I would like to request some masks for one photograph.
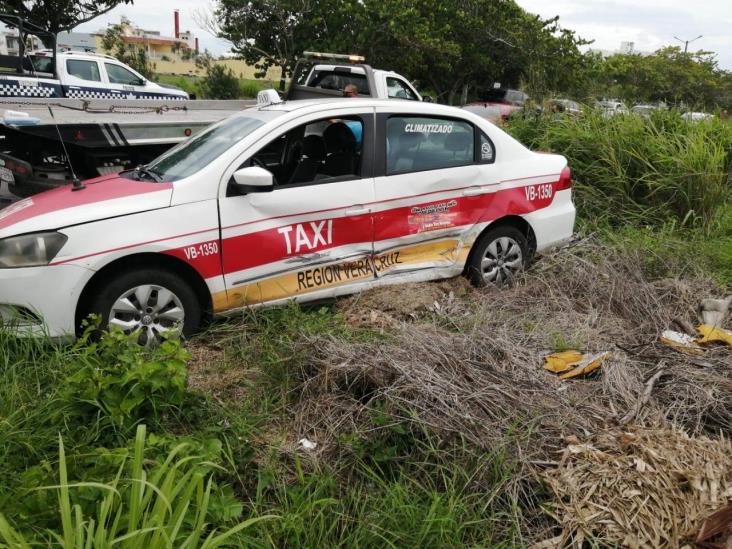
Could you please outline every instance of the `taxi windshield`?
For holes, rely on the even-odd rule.
[[[145,171],[151,174],[156,180],[172,182],[191,176],[209,164],[234,145],[260,127],[266,123],[264,119],[240,115],[221,121],[164,153],[145,167]]]

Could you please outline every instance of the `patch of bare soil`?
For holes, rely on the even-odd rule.
[[[432,282],[392,285],[374,289],[340,300],[337,305],[351,327],[390,328],[404,321],[414,321],[451,306],[456,300],[464,299],[477,292],[463,276],[451,279]]]
[[[247,375],[247,371],[240,368],[232,368],[227,365],[225,349],[213,342],[207,341],[193,341],[187,345],[187,349],[191,355],[188,368],[188,380],[189,388],[209,393],[218,398],[223,395],[229,398],[234,397],[244,391],[242,384]]]

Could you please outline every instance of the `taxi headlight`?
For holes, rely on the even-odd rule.
[[[0,269],[8,268],[31,267],[48,265],[59,252],[67,240],[67,236],[57,232],[45,232],[41,233],[34,233],[11,237],[0,240]]]

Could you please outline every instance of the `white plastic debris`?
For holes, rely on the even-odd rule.
[[[695,342],[695,338],[687,334],[675,331],[669,330],[665,330],[661,335],[662,338],[679,345],[686,346],[692,346]]]
[[[307,450],[312,450],[316,448],[317,447],[317,443],[310,440],[306,438],[303,438],[298,441],[299,446]]]

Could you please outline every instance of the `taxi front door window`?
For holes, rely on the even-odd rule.
[[[260,165],[272,172],[275,177],[275,187],[321,183],[326,183],[335,179],[340,180],[356,179],[361,177],[361,153],[363,138],[363,122],[358,116],[339,119],[325,119],[302,125],[276,138],[252,157],[245,165]]]

